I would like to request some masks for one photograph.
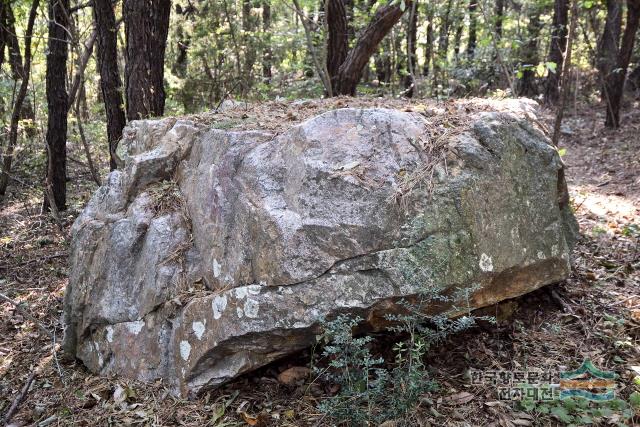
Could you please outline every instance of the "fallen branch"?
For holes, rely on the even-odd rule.
[[[13,305],[18,312],[30,321],[34,323],[44,333],[51,338],[53,338],[53,334],[38,320],[26,310],[20,306],[20,304],[5,295],[0,292],[0,300],[3,300]]]
[[[26,396],[31,385],[34,380],[36,375],[36,371],[34,369],[29,376],[26,382],[14,400],[11,406],[5,416],[3,421],[5,425],[8,425],[10,421],[17,411],[20,405]]]

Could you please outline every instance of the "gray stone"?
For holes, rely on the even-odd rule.
[[[566,278],[570,272],[569,255],[576,228],[567,202],[562,161],[547,139],[527,118],[534,113],[531,103],[509,101],[505,112],[471,112],[464,119],[470,124],[437,137],[431,128],[435,117],[386,109],[345,109],[329,111],[277,135],[267,132],[218,130],[186,120],[167,119],[131,122],[118,149],[125,168],[111,173],[107,183],[97,191],[72,228],[71,274],[65,298],[65,349],[95,372],[152,381],[160,378],[177,394],[188,395],[219,384],[314,343],[319,321],[345,312],[362,316],[373,330],[385,327],[384,315],[398,309],[394,303],[428,285],[446,292],[459,287],[472,289],[471,306],[483,307]]]

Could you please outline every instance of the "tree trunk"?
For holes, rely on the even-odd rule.
[[[334,91],[338,84],[339,72],[340,67],[344,62],[348,53],[348,27],[346,10],[343,0],[326,0],[327,25],[328,31],[326,64],[332,87]]]
[[[246,94],[253,85],[253,67],[256,61],[256,48],[254,38],[254,31],[256,30],[257,24],[256,20],[252,15],[252,0],[242,0],[242,21],[243,37],[242,37],[245,50],[243,69],[243,79],[244,81],[242,94]]]
[[[601,98],[609,105],[609,99],[611,88],[607,86],[611,72],[614,70],[618,53],[622,21],[622,0],[606,0],[607,12],[604,30],[598,44],[598,51],[597,66],[602,84],[601,93]]]
[[[469,35],[466,54],[469,61],[473,60],[477,43],[477,12],[478,0],[469,0],[468,12],[469,14]]]
[[[504,12],[505,4],[505,0],[496,0],[495,5],[495,19],[494,28],[496,43],[502,39],[503,30]]]
[[[441,18],[441,22],[439,30],[438,43],[438,47],[435,59],[433,65],[433,83],[434,95],[438,96],[438,88],[442,70],[441,63],[447,60],[449,41],[449,33],[451,9],[453,4],[452,0],[448,0],[444,14]]]
[[[614,72],[610,73],[606,81],[606,87],[610,89],[609,96],[609,107],[607,111],[605,126],[609,128],[618,128],[620,124],[620,109],[623,95],[624,83],[633,50],[634,42],[640,19],[640,0],[627,0],[627,9],[626,24],[616,62]]]
[[[171,6],[170,0],[125,0],[123,10],[125,28],[126,50],[125,85],[127,106],[126,110],[128,119],[132,120],[164,115],[165,93],[163,82],[164,72],[164,62]]]
[[[403,3],[392,1],[385,6],[379,7],[367,26],[360,34],[353,47],[339,67],[335,81],[335,85],[332,84],[334,95],[355,95],[357,85],[361,78],[362,72],[371,57],[376,51],[380,43],[393,27],[400,19],[406,8],[412,7],[412,2],[408,1]],[[339,33],[335,31],[341,28],[346,28],[346,13],[335,15],[335,20],[344,20],[344,27],[340,24],[334,30],[334,36],[341,37]],[[330,4],[343,3],[337,0],[330,0]],[[342,43],[339,38],[337,43]]]
[[[540,18],[541,12],[539,5],[530,5],[527,13],[529,20],[527,27],[528,40],[524,45],[521,54],[521,77],[516,88],[518,96],[534,97],[539,93],[535,75],[536,71],[535,68],[539,62],[538,49],[538,40],[542,27],[542,23]]]
[[[121,92],[122,85],[118,68],[117,35],[117,25],[111,0],[94,0],[94,18],[96,23],[97,37],[97,60],[100,77],[101,92],[104,103],[107,122],[107,137],[110,156],[110,170],[117,168],[115,151],[122,136],[122,131],[126,123],[125,112],[123,106],[123,100]]]
[[[430,65],[433,59],[434,32],[434,24],[433,26],[434,14],[433,5],[427,3],[425,7],[426,7],[426,19],[428,23],[426,33],[426,43],[424,47],[425,54],[425,58],[422,73],[425,77],[429,75]]]
[[[24,49],[25,49],[24,64],[21,63],[21,69],[24,74],[13,108],[10,125],[8,145],[2,158],[2,170],[0,174],[0,196],[4,196],[9,182],[9,175],[11,170],[14,148],[17,142],[19,120],[22,116],[23,103],[26,97],[27,93],[31,64],[31,43],[35,21],[39,4],[39,0],[34,0],[31,7],[25,34]],[[7,3],[5,7],[9,8],[11,4]],[[0,48],[5,49],[0,43]],[[0,16],[4,11],[0,10]],[[4,8],[0,4],[0,9]]]
[[[189,18],[191,9],[194,7],[189,3],[183,10],[182,5],[176,4],[176,10],[175,8],[176,15],[182,16],[178,24],[176,30],[176,39],[177,54],[172,70],[175,75],[181,78],[185,78],[187,73],[187,66],[188,52],[190,44],[190,36],[186,32],[184,28],[186,22]]]
[[[559,84],[562,73],[563,61],[563,52],[565,51],[567,43],[567,32],[569,0],[554,0],[554,11],[552,23],[550,47],[548,58],[548,62],[556,63],[556,68],[555,72],[549,71],[546,79],[545,86],[544,100],[548,104],[553,104],[557,103],[559,96]]]
[[[415,79],[417,63],[416,47],[417,41],[417,31],[418,11],[417,2],[414,2],[410,7],[408,22],[407,41],[407,63],[408,73],[405,79],[405,96],[410,98],[414,96],[416,83]]]
[[[4,11],[6,20],[4,26],[6,40],[6,44],[8,49],[8,58],[12,73],[12,77],[15,81],[22,80],[26,78],[20,46],[15,24],[15,17],[10,3],[7,3]],[[35,113],[32,105],[28,100],[28,94],[22,106],[20,120],[30,120],[26,128],[28,136],[34,136],[35,132]]]
[[[270,83],[272,76],[272,54],[273,56],[271,45],[271,0],[262,0],[262,18],[263,40],[263,57],[262,66],[263,70],[262,74],[265,81],[268,85]]]
[[[7,34],[5,30],[7,26],[6,7],[10,4],[3,1],[0,1],[0,69],[1,69],[5,56],[5,50]]]
[[[46,92],[48,111],[48,121],[46,137],[48,164],[45,195],[43,210],[47,210],[54,204],[53,210],[66,210],[66,143],[67,131],[68,95],[65,86],[69,36],[69,0],[50,0],[48,10],[49,17],[48,34],[48,50],[46,68]],[[55,200],[49,200],[50,194]]]

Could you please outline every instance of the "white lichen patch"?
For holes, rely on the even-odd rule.
[[[544,260],[545,258],[545,256],[543,252],[542,251],[538,251],[537,254],[537,258],[541,260]]]
[[[219,277],[221,270],[221,265],[218,263],[217,259],[213,259],[213,260],[212,264],[214,277],[217,278]]]
[[[218,319],[223,315],[221,314],[225,311],[227,304],[227,299],[225,295],[218,295],[213,299],[212,303],[212,307],[213,315],[214,319]]]
[[[189,342],[182,340],[179,345],[181,358],[185,361],[187,361],[190,355],[191,350],[191,346]]]
[[[198,321],[192,323],[192,328],[198,340],[201,340],[206,328],[206,320],[202,321],[204,322]]]
[[[480,269],[485,272],[489,272],[493,271],[493,265],[492,258],[486,254],[482,253],[480,258],[479,265]]]
[[[245,298],[249,296],[250,295],[256,295],[260,294],[261,286],[256,284],[251,284],[253,285],[242,286],[234,289],[234,293],[236,298],[240,300]]]
[[[557,244],[553,244],[555,245],[552,245],[551,252],[552,256],[556,257],[559,253],[559,248]]]
[[[112,326],[110,325],[106,327],[106,340],[110,343],[114,342],[113,341],[113,335],[114,331]]]
[[[126,324],[126,326],[129,332],[133,333],[134,335],[138,335],[142,329],[145,325],[145,324],[144,320],[137,320],[139,321],[130,322]]]
[[[240,307],[236,307],[236,312],[239,319],[240,317],[240,319],[244,316],[244,312],[242,308]]]
[[[256,301],[248,298],[244,305],[244,313],[247,317],[251,318],[255,318],[258,316],[259,308],[259,303]]]

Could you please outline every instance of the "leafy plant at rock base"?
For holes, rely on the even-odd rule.
[[[353,331],[362,321],[360,317],[351,318],[345,315],[338,316],[335,320],[322,323],[324,332],[317,340],[327,343],[321,355],[331,360],[328,367],[323,370],[316,369],[320,377],[339,386],[339,390],[336,395],[325,400],[319,405],[319,410],[341,425],[376,425],[388,420],[394,420],[398,423],[406,423],[407,414],[415,408],[424,393],[437,389],[437,383],[431,379],[424,359],[431,347],[441,342],[449,336],[474,326],[479,319],[493,321],[493,318],[472,316],[468,304],[468,297],[476,288],[466,289],[456,292],[451,296],[442,295],[440,291],[434,288],[421,289],[414,301],[403,300],[398,303],[404,313],[386,316],[392,325],[387,329],[401,336],[408,336],[406,340],[397,343],[393,349],[395,358],[390,369],[384,368],[384,358],[373,356],[370,350],[372,336],[355,337]],[[428,314],[427,309],[437,303],[453,303],[459,301],[467,302],[466,315],[455,318],[462,311],[454,306],[440,314]]]
[[[542,401],[527,399],[518,402],[519,407],[524,410],[531,413],[536,413],[544,417],[550,417],[564,424],[573,426],[594,425],[605,422],[609,425],[626,426],[634,415],[633,404],[633,399],[630,398],[631,404],[620,398],[602,402],[593,402],[583,398],[572,398],[562,399],[564,400]]]

